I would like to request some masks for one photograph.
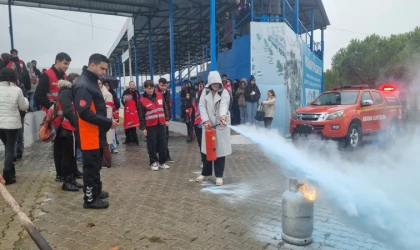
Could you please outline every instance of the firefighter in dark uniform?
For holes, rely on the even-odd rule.
[[[108,193],[102,190],[102,184],[100,176],[100,170],[102,166],[103,153],[102,148],[107,144],[106,133],[109,129],[118,127],[118,122],[113,119],[107,118],[107,114],[105,102],[101,91],[98,84],[98,79],[104,75],[108,67],[109,61],[104,55],[98,54],[93,54],[89,59],[88,67],[85,66],[82,73],[77,80],[73,87],[74,104],[78,115],[78,131],[80,139],[80,145],[83,156],[84,208],[101,209],[108,208],[109,203],[102,200],[108,197]]]
[[[169,111],[169,120],[171,120],[172,101],[171,98],[170,93],[167,88],[167,80],[164,78],[160,78],[159,81],[157,88],[156,86],[156,91],[161,93],[165,101]],[[168,145],[169,135],[169,126],[166,126],[166,154],[167,162],[174,162],[174,161],[170,156]]]

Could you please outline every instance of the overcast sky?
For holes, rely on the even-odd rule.
[[[19,50],[20,57],[27,62],[35,58],[41,67],[48,67],[53,64],[55,55],[59,52],[66,51],[72,58],[71,68],[80,68],[87,63],[89,55],[98,52],[106,55],[119,33],[126,19],[121,17],[62,11],[21,7],[13,7],[13,17],[15,48]],[[346,47],[351,39],[356,38],[363,39],[368,34],[376,33],[385,36],[409,31],[420,25],[419,11],[420,7],[420,0],[403,0],[399,1],[391,0],[323,0],[331,24],[325,32],[325,69],[330,67],[332,57],[341,47]],[[10,51],[10,42],[8,34],[8,13],[7,6],[0,5],[0,48],[2,53]],[[102,27],[107,29],[91,27],[92,22],[93,26]],[[64,20],[59,18],[69,19]]]

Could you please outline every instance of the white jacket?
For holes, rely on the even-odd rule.
[[[20,129],[22,126],[21,118],[19,110],[23,111],[27,110],[29,106],[29,102],[23,95],[22,90],[13,83],[5,82],[0,82],[0,129]]]

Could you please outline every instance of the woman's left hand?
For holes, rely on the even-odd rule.
[[[221,115],[220,120],[221,125],[225,126],[227,124],[226,117],[227,116],[222,116]]]

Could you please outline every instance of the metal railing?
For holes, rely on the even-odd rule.
[[[251,16],[254,20],[250,21],[256,21],[267,22],[278,21],[286,23],[293,31],[294,29],[293,25],[295,16],[294,9],[287,0],[279,0],[273,7],[273,3],[268,0],[254,0],[254,6],[250,10],[239,22],[235,23],[235,16],[231,14],[231,20],[218,28],[216,49],[217,50],[216,57],[216,63],[218,59],[219,53],[222,49],[223,42],[230,36],[232,36],[232,47],[235,39],[236,30],[245,24],[246,20]],[[194,67],[197,73],[207,71],[211,56],[210,56],[211,43],[208,42],[195,54],[196,58],[196,66]],[[311,34],[299,19],[297,33],[306,44],[310,48]],[[321,42],[313,43],[313,53],[322,59]],[[183,80],[188,77],[188,75],[182,76],[185,69],[180,73]],[[231,27],[229,32],[224,32],[229,24]],[[275,9],[274,13],[269,13],[274,9]]]

